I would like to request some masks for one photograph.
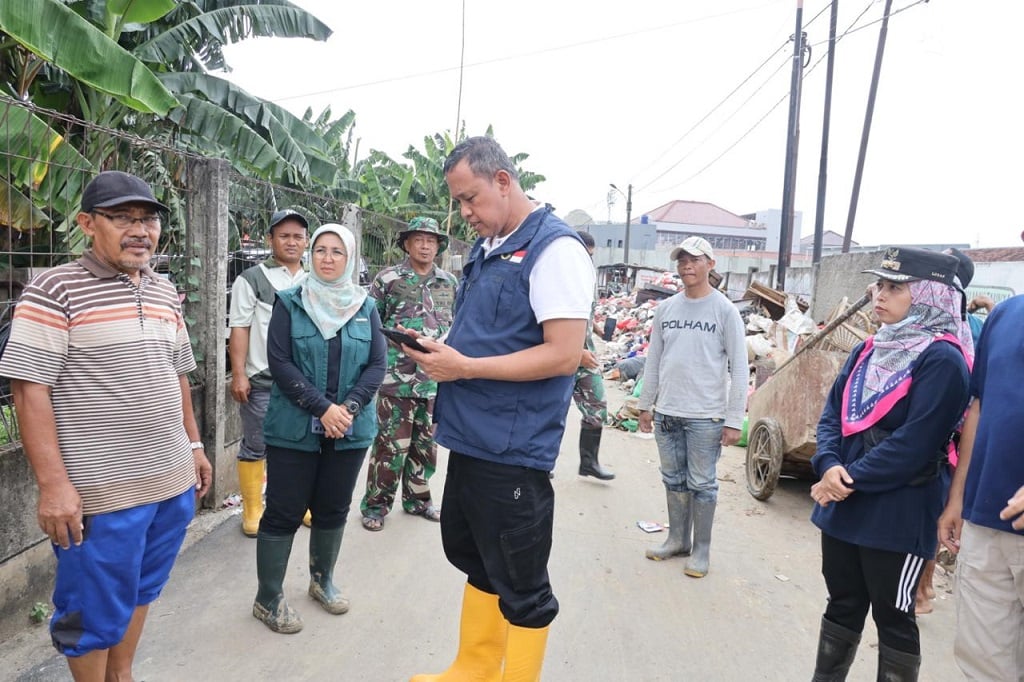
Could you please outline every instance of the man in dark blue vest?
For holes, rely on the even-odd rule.
[[[413,677],[416,681],[470,679],[537,680],[541,671],[549,625],[559,610],[546,572],[552,539],[554,496],[548,476],[558,454],[593,298],[594,273],[590,258],[577,234],[553,214],[551,207],[532,201],[521,188],[515,167],[500,146],[490,137],[474,137],[461,142],[444,162],[444,173],[452,196],[460,205],[461,216],[480,234],[465,267],[456,299],[454,323],[444,344],[425,339],[428,354],[405,349],[439,385],[435,408],[436,441],[450,450],[441,521],[443,546],[450,563],[467,574],[459,651],[453,665],[441,675]]]

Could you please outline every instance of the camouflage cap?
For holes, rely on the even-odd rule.
[[[442,232],[437,221],[428,217],[419,216],[412,219],[408,224],[407,229],[398,234],[396,241],[399,246],[404,251],[408,252],[404,245],[405,239],[410,235],[416,232],[419,232],[436,235],[438,239],[438,254],[443,253],[447,249],[449,241],[448,236]]]

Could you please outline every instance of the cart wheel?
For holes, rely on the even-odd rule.
[[[762,418],[757,421],[750,433],[746,458],[746,475],[748,492],[757,500],[766,500],[773,494],[780,476],[783,457],[783,440],[781,430],[777,421],[771,418]]]

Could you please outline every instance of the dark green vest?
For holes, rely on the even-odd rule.
[[[322,392],[326,394],[328,358],[328,344],[303,308],[301,302],[301,286],[278,292],[278,298],[290,313],[292,360],[306,378]],[[272,390],[264,425],[264,436],[267,445],[313,452],[320,450],[320,436],[312,432],[312,415],[295,404],[281,392],[275,380]],[[342,350],[337,400],[343,399],[355,384],[369,360],[372,341],[371,314],[376,302],[368,296],[361,308],[341,330],[341,342]],[[337,449],[365,448],[371,444],[378,432],[375,399],[364,407],[354,421],[352,434],[336,442]]]

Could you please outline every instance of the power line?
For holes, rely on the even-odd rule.
[[[767,86],[776,75],[791,61],[788,56],[768,77],[768,79],[757,88],[728,116],[700,142],[657,176],[639,188],[638,191],[646,189],[673,170],[689,158],[706,143],[731,120],[742,111],[744,106]],[[713,111],[701,119],[701,123],[709,117]],[[693,130],[695,125],[687,134]]]
[[[769,110],[735,141],[711,161],[695,173],[679,183],[656,190],[660,192],[669,190],[684,185],[702,174],[726,155],[767,119],[788,97],[788,93],[781,97]],[[865,8],[842,34],[837,36],[836,43],[849,35],[881,21],[881,19],[872,21],[860,27],[854,28],[857,23],[864,16],[874,3],[870,2]],[[805,78],[824,60],[826,55],[822,55],[801,75],[801,79]],[[916,2],[889,14],[890,18],[928,0],[916,0]]]
[[[785,41],[719,102],[715,105],[677,140],[666,147],[660,155],[634,175],[638,175],[655,164],[692,133],[728,101],[767,64],[789,44],[789,40]],[[638,191],[648,187],[673,170],[686,159],[709,138],[705,138],[699,145],[670,166],[664,171],[641,187]],[[829,5],[827,5],[807,22],[805,26],[809,26],[816,20],[828,9]],[[726,121],[735,116],[752,97],[751,94]],[[769,81],[787,63],[789,59],[769,76]],[[754,95],[767,85],[767,81],[754,91]]]
[[[613,41],[635,36],[703,22],[747,12],[775,3],[765,2],[757,6],[742,8],[718,14],[711,15],[625,32],[532,51],[503,56],[471,63],[379,79],[345,86],[341,86],[318,91],[278,97],[268,101],[279,102],[308,97],[312,97],[424,77],[470,68],[515,60]]]

